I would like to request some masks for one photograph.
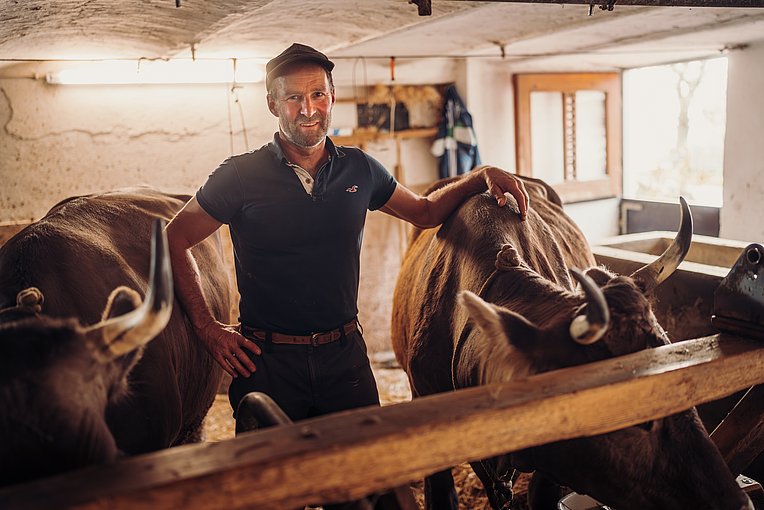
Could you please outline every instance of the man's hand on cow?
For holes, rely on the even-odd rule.
[[[210,323],[200,331],[199,335],[208,351],[219,365],[230,375],[235,378],[240,374],[244,377],[248,377],[257,370],[255,365],[244,350],[246,349],[258,356],[262,352],[256,344],[239,333],[236,325],[227,325],[216,321]]]
[[[486,166],[479,167],[478,171],[482,172],[488,191],[496,198],[497,202],[500,207],[506,206],[508,202],[507,193],[513,196],[518,205],[518,212],[522,220],[526,219],[529,206],[529,195],[522,181],[514,175],[506,171],[496,167],[486,165]]]

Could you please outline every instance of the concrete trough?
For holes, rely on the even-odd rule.
[[[718,333],[711,323],[714,301],[714,292],[749,243],[745,242],[700,235],[693,235],[691,247],[686,258],[676,271],[656,289],[654,312],[659,322],[666,330],[672,342],[701,337]],[[652,231],[642,233],[621,235],[605,239],[592,248],[598,263],[619,274],[627,275],[656,259],[672,242],[676,234],[668,231]],[[698,406],[698,410],[705,425],[709,432],[715,428],[745,392],[739,392],[721,400]]]
[[[717,333],[710,321],[713,308],[713,293],[748,243],[739,241],[699,235],[694,235],[688,255],[677,271],[656,289],[656,315],[673,342]],[[653,231],[644,233],[621,235],[605,239],[592,248],[597,262],[620,274],[629,274],[656,259],[673,241],[675,232]]]

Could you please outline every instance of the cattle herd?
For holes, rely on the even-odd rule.
[[[89,465],[110,462],[122,455],[141,453],[199,440],[201,426],[223,374],[199,342],[172,293],[172,275],[160,221],[170,219],[189,198],[140,188],[66,199],[0,248],[0,486],[10,485]],[[532,206],[524,222],[508,207],[499,208],[487,193],[471,197],[440,228],[413,231],[395,291],[392,330],[393,349],[408,375],[414,397],[521,378],[534,374],[617,356],[669,343],[666,335],[650,309],[652,292],[680,263],[690,246],[693,225],[686,202],[682,201],[682,221],[676,240],[657,261],[628,276],[616,275],[597,265],[583,234],[562,209],[559,197],[542,181],[526,179]],[[557,508],[563,485],[621,510],[674,509],[753,510],[693,410],[689,411],[603,435],[556,442],[472,463],[494,509],[509,509],[513,473],[534,471],[528,495],[531,509]],[[206,297],[218,321],[229,323],[235,293],[225,269],[222,241],[214,235],[193,249]],[[424,479],[427,509],[458,509],[452,475],[448,469]]]

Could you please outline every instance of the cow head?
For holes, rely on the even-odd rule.
[[[571,269],[571,274],[581,285],[583,292],[573,292],[549,283],[522,262],[511,247],[505,247],[499,257],[503,260],[516,260],[515,267],[504,270],[522,273],[522,278],[513,278],[529,287],[544,285],[543,302],[534,303],[531,289],[518,301],[508,301],[506,306],[489,303],[467,290],[460,294],[460,300],[487,341],[493,343],[492,362],[508,365],[519,357],[525,367],[524,373],[536,373],[626,354],[668,343],[668,338],[652,312],[650,299],[652,291],[675,270],[689,249],[692,231],[692,222],[686,202],[682,199],[682,224],[674,242],[658,260],[627,277],[615,275],[602,268],[591,268],[584,273]],[[693,409],[658,420],[606,434],[557,442],[513,453],[510,461],[521,469],[538,471],[560,483],[621,510],[686,508],[743,510],[754,508],[741,491]],[[483,372],[488,374],[517,373],[517,368],[507,371],[494,367]],[[504,351],[495,345],[508,346]]]
[[[90,326],[82,326],[77,319],[56,319],[39,315],[4,323],[0,327],[0,423],[0,485],[16,483],[70,469],[112,460],[118,455],[117,447],[104,418],[106,405],[126,394],[128,373],[141,357],[143,346],[164,329],[170,317],[172,304],[172,276],[167,245],[161,222],[157,221],[154,227],[149,285],[143,303],[135,291],[122,287],[114,290],[108,300],[100,322]],[[38,302],[42,302],[42,294],[38,292]]]

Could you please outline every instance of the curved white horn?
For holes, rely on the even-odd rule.
[[[87,328],[86,332],[93,341],[105,361],[121,356],[147,343],[157,336],[166,326],[171,316],[173,299],[173,283],[167,239],[164,230],[164,220],[157,218],[153,224],[149,284],[144,301],[139,307],[126,314],[108,319]]]
[[[681,217],[679,229],[673,242],[663,253],[660,257],[651,263],[635,271],[631,276],[645,292],[651,291],[671,275],[684,259],[688,252],[692,241],[693,223],[691,212],[685,198],[680,196],[681,212]]]
[[[604,335],[608,328],[610,319],[609,309],[601,289],[597,285],[592,279],[576,268],[571,268],[570,271],[572,275],[581,285],[587,298],[587,303],[584,308],[585,313],[575,317],[570,325],[569,330],[572,339],[578,343],[584,345],[588,345],[597,341]]]

